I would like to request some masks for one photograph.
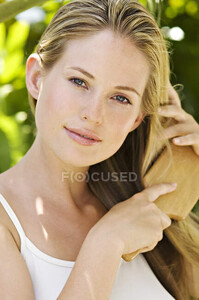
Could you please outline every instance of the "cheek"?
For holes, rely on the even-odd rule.
[[[36,125],[39,131],[49,131],[48,134],[52,133],[54,130],[56,126],[61,120],[60,115],[60,111],[62,114],[63,110],[63,109],[59,100],[61,96],[61,91],[55,89],[47,87],[49,88],[43,88],[41,91],[36,107],[35,119]]]
[[[110,149],[115,152],[121,147],[127,136],[131,130],[133,126],[136,116],[127,114],[121,114],[116,117],[116,115],[111,121],[109,118],[109,126],[107,126],[106,133],[107,134],[106,138],[107,144],[106,146]]]
[[[76,91],[67,86],[64,82],[58,82],[60,83],[56,85],[60,87],[56,89],[54,87],[49,94],[48,92],[48,109],[55,114],[61,118],[64,116],[66,122],[66,117],[69,116],[73,116],[78,114],[81,107],[83,100],[84,102],[83,95],[79,95]]]
[[[110,130],[112,130],[113,134],[114,135],[119,138],[124,138],[126,137],[133,126],[134,123],[137,115],[136,114],[133,110],[128,110],[130,111],[125,111],[118,113],[120,114],[116,114],[111,118],[110,123],[113,126],[110,126]]]
[[[38,117],[42,117],[43,115],[43,119],[48,120],[57,120],[58,124],[60,122],[66,121],[66,117],[70,114],[73,114],[77,109],[77,103],[74,101],[75,99],[71,93],[69,92],[71,91],[66,90],[65,86],[60,84],[60,83],[55,82],[53,83],[48,83],[44,88],[41,93],[40,97],[37,104],[37,113]],[[55,88],[58,87],[60,88]]]

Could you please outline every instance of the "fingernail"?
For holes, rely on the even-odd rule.
[[[182,141],[178,138],[174,138],[173,141],[176,143],[180,143]]]

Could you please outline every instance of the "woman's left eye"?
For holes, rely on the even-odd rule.
[[[70,81],[71,81],[76,85],[81,87],[82,86],[83,87],[82,83],[84,83],[85,84],[85,88],[86,86],[85,82],[82,80],[78,78],[71,78]]]
[[[118,95],[114,97],[118,97],[118,100],[117,101],[123,104],[131,104],[131,103],[128,98],[125,97],[120,95]]]

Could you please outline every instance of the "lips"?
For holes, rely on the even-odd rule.
[[[88,140],[99,141],[97,142],[101,141],[100,137],[95,134],[91,131],[86,129],[70,128],[66,127],[68,128],[64,127],[68,130],[81,136],[88,139]]]

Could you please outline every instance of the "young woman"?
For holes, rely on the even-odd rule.
[[[26,81],[31,107],[35,117],[37,133],[34,143],[21,161],[13,167],[0,175],[0,229],[0,257],[1,261],[0,276],[0,299],[53,300],[58,299],[81,300],[180,299],[189,299],[193,296],[198,297],[197,282],[199,256],[197,235],[193,236],[199,229],[198,220],[192,213],[182,222],[171,221],[153,202],[161,195],[172,192],[176,187],[167,182],[144,188],[143,177],[162,144],[169,147],[169,140],[179,136],[180,141],[179,146],[192,145],[193,150],[199,156],[199,126],[192,116],[185,112],[182,108],[177,94],[169,84],[169,63],[167,50],[160,31],[151,15],[140,4],[132,0],[75,0],[60,8],[41,38],[35,53],[28,58]],[[132,252],[143,247],[143,253],[130,262],[123,261],[122,255]],[[175,120],[175,125],[167,126],[170,119]],[[157,112],[161,105],[163,110]]]

